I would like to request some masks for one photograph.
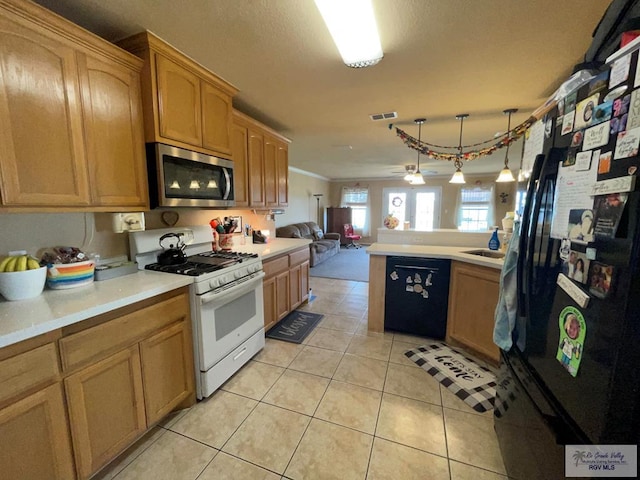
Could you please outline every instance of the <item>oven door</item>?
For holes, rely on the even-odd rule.
[[[222,291],[213,291],[199,296],[196,300],[197,314],[195,318],[199,356],[199,369],[204,372],[208,370],[242,343],[264,327],[263,292],[263,283],[264,273],[260,272],[251,278]]]

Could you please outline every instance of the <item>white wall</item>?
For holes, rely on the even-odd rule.
[[[329,205],[330,183],[328,179],[296,169],[289,168],[289,201],[284,214],[276,215],[275,221],[277,227],[285,226],[290,224],[311,221],[315,221],[324,229],[323,216],[324,208]],[[320,213],[318,216],[318,202],[312,194],[323,194],[320,198]]]
[[[392,180],[384,180],[337,182],[331,182],[330,206],[340,206],[342,186],[353,186],[357,184],[364,187],[369,187],[369,191],[371,211],[371,237],[362,237],[362,243],[369,244],[377,241],[377,229],[382,227],[382,213],[383,189],[387,187],[408,187],[407,182],[400,178]],[[436,186],[441,187],[442,191],[440,219],[440,229],[457,229],[455,219],[457,198],[460,186],[448,183],[450,177],[425,177],[426,186]],[[494,195],[495,210],[494,215],[494,223],[499,226],[499,221],[504,217],[506,212],[514,209],[515,199],[516,183],[507,183],[495,184]],[[496,176],[478,176],[466,175],[466,186],[472,185],[478,182],[482,185],[493,184]],[[500,193],[507,193],[506,203],[502,203]]]

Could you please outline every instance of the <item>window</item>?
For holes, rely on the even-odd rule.
[[[387,188],[383,189],[383,207],[382,209],[383,217],[391,213],[399,220],[401,226],[408,220],[411,229],[426,231],[439,228],[440,222],[440,205],[441,189],[434,187],[414,188]]]
[[[480,187],[466,188],[462,187],[460,191],[459,202],[458,229],[464,231],[485,231],[489,229],[490,222],[492,221],[493,201],[493,189]]]
[[[364,236],[370,236],[369,227],[369,194],[368,187],[361,187],[343,187],[341,205],[344,207],[351,207],[352,211],[352,223],[354,230],[360,233]]]

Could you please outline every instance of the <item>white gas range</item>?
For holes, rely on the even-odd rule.
[[[138,263],[138,268],[174,274],[193,276],[194,282],[190,287],[190,297],[196,371],[197,395],[199,399],[209,396],[258,352],[264,347],[263,272],[261,259],[255,254],[232,252],[212,252],[213,240],[211,226],[177,227],[130,233],[130,244],[131,258]],[[166,240],[160,245],[160,238],[172,233],[184,243],[185,261],[168,265],[159,265],[158,256],[166,246]]]

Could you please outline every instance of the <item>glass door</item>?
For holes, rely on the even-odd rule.
[[[440,208],[441,188],[437,187],[431,187],[413,188],[402,187],[398,188],[387,188],[383,189],[383,206],[382,211],[383,217],[389,214],[393,214],[399,221],[401,226],[408,221],[411,229],[426,231],[439,228],[440,224]]]

